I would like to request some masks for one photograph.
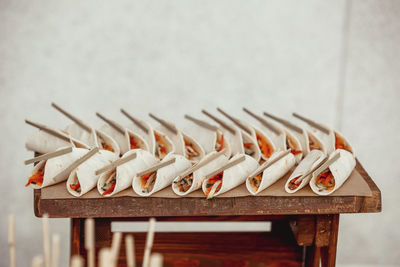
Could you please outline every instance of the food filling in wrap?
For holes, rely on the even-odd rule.
[[[157,175],[156,171],[154,172],[150,172],[152,173],[145,174],[141,176],[141,184],[142,192],[144,193],[148,193],[152,191],[156,180],[156,175]]]
[[[310,151],[315,150],[313,149],[318,150],[322,150],[322,149],[319,143],[314,137],[309,134],[308,136],[309,138],[309,147]]]
[[[103,191],[102,195],[104,196],[110,194],[114,191],[116,184],[116,173],[117,172],[113,171],[108,176],[107,180],[106,180],[101,188],[102,192]]]
[[[286,145],[288,149],[291,149],[291,153],[295,156],[302,153],[302,151],[298,146],[294,140],[288,135],[286,135]]]
[[[297,180],[301,177],[303,176],[301,175],[300,175],[296,177],[292,179],[291,179],[288,185],[288,187],[290,190],[294,190],[298,188],[300,186],[301,182],[297,182]]]
[[[251,156],[255,154],[255,148],[256,150],[254,143],[250,142],[244,142],[243,145],[245,154]]]
[[[254,191],[258,191],[258,189],[261,183],[262,179],[262,177],[263,173],[260,173],[249,180],[250,184],[254,190]]]
[[[214,185],[218,184],[216,188],[215,187],[214,192],[213,194],[218,192],[221,189],[222,185],[223,172],[220,172],[211,178],[207,180],[205,195],[208,196],[213,188],[214,188]]]
[[[189,140],[185,138],[184,140],[186,153],[187,157],[190,161],[198,161],[201,154],[196,148],[193,143]]]
[[[154,132],[154,133],[156,144],[155,156],[160,159],[163,159],[167,153],[167,145],[165,141],[162,136]]]
[[[39,186],[41,186],[43,183],[44,171],[46,163],[37,171],[37,172],[30,177],[26,185],[25,185],[26,187],[32,184]]]
[[[191,186],[193,182],[193,173],[190,173],[190,174],[185,177],[184,177],[178,181],[174,182],[178,188],[180,192],[184,192],[183,193],[190,189]]]
[[[215,146],[215,150],[218,152],[222,150],[224,147],[224,135],[221,131],[217,130],[217,138]]]
[[[130,145],[130,149],[135,149],[140,148],[140,147],[139,143],[135,140],[133,136],[130,136],[129,139]]]
[[[107,150],[113,152],[115,152],[112,146],[105,141],[104,138],[103,138],[99,135],[97,135],[99,143],[100,143],[102,149]]]
[[[75,176],[72,183],[70,184],[70,188],[80,194],[81,192],[81,187],[79,182],[76,176],[75,174]]]
[[[274,151],[273,147],[272,146],[265,137],[256,132],[257,143],[260,149],[262,154],[267,158],[269,158],[272,154]]]
[[[345,139],[344,139],[335,132],[335,148],[338,149],[342,149],[347,151],[351,153],[353,153],[353,152],[350,146]]]
[[[316,185],[320,192],[325,190],[330,191],[334,189],[335,185],[335,181],[333,176],[329,168],[317,176],[316,181]]]

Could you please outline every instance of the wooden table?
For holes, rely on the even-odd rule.
[[[335,266],[339,219],[340,213],[365,213],[381,211],[381,192],[357,160],[356,169],[369,185],[372,195],[368,197],[355,196],[299,197],[261,197],[215,198],[211,200],[192,198],[136,198],[128,197],[89,199],[41,199],[41,190],[34,190],[34,213],[39,217],[46,213],[55,218],[71,218],[71,255],[79,254],[85,257],[84,240],[84,218],[95,218],[96,232],[96,250],[111,244],[111,221],[147,221],[149,217],[155,217],[159,221],[271,221],[271,232],[197,233],[155,233],[153,251],[163,253],[165,266],[317,266]],[[134,233],[136,245],[136,258],[141,262],[145,240],[145,233]],[[124,241],[122,243],[118,266],[125,266],[125,256]]]

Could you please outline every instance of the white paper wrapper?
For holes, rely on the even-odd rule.
[[[238,164],[228,169],[223,172],[222,183],[220,190],[215,192],[214,196],[217,196],[226,192],[244,183],[249,175],[259,166],[256,160],[249,156],[245,155],[245,160]],[[204,180],[202,186],[202,190],[206,195],[208,180],[213,177]],[[229,161],[233,161],[242,156],[244,154],[239,154],[232,157]],[[215,169],[217,169],[222,166],[220,166]]]
[[[154,154],[155,148],[155,139],[154,135],[153,128],[150,124],[144,121],[140,120],[141,124],[149,131],[147,133],[135,124],[133,123],[129,125],[128,126],[127,128],[129,129],[140,136],[145,140],[149,147],[149,151]]]
[[[175,193],[180,196],[184,196],[188,194],[201,188],[206,175],[224,165],[228,162],[228,157],[226,157],[223,153],[222,155],[203,166],[194,172],[192,174],[193,181],[191,187],[185,192],[181,192],[178,187],[176,183],[172,183],[172,188]],[[206,160],[210,157],[217,153],[217,152],[214,151],[209,154],[205,156],[202,160]],[[174,179],[175,182],[178,179]]]
[[[175,162],[167,166],[161,168],[157,170],[156,174],[155,183],[151,191],[149,192],[143,192],[141,184],[141,177],[136,175],[133,180],[132,186],[135,192],[136,193],[141,196],[149,196],[172,184],[173,180],[181,173],[185,170],[192,166],[191,162],[181,155],[169,154],[160,162],[164,162],[174,158],[176,159]]]
[[[345,182],[352,172],[356,165],[356,161],[353,154],[345,150],[339,149],[332,153],[329,157],[330,159],[338,153],[340,153],[340,158],[330,165],[329,168],[334,178],[335,182],[334,188],[330,191],[326,190],[320,190],[316,185],[316,179],[317,177],[314,172],[311,180],[310,185],[311,189],[318,195],[328,195],[334,192]]]
[[[307,154],[307,155],[299,164],[295,169],[288,179],[285,185],[285,188],[286,192],[290,193],[294,193],[301,189],[307,185],[311,179],[312,174],[311,174],[306,177],[304,177],[297,188],[293,190],[289,189],[289,184],[291,180],[297,177],[299,177],[308,173],[309,172],[321,163],[326,157],[326,156],[322,151],[318,150],[312,150],[312,151]]]
[[[293,154],[290,153],[284,157],[273,164],[263,171],[262,178],[260,185],[256,191],[250,184],[250,179],[246,179],[246,187],[251,194],[255,195],[262,191],[273,184],[285,175],[289,171],[293,168],[296,162],[295,158]],[[284,152],[278,152],[273,154],[269,159],[272,160]]]
[[[31,176],[36,173],[41,169],[44,164],[46,164],[44,170],[43,182],[41,186],[30,184],[29,186],[34,189],[39,189],[45,187],[64,181],[68,178],[69,173],[66,174],[65,177],[61,177],[59,181],[56,182],[51,179],[64,170],[68,167],[68,166],[88,152],[88,149],[77,148],[73,148],[72,152],[56,157],[46,160],[41,161],[33,168],[31,172]]]
[[[34,133],[33,135],[29,137],[26,143],[26,148],[31,151],[37,152],[43,154],[53,152],[60,148],[65,147],[76,147],[89,149],[89,146],[82,142],[70,136],[70,142],[65,141],[41,130]],[[62,133],[61,131],[58,132]]]
[[[100,151],[87,160],[76,168],[76,169],[72,171],[68,178],[66,185],[68,192],[74,196],[79,197],[83,195],[88,192],[96,186],[100,175],[96,175],[95,171],[110,164],[110,163],[118,158],[115,153],[105,150],[100,150]],[[80,190],[79,194],[77,191],[70,188],[70,184],[74,184],[79,180],[81,192]]]
[[[116,170],[111,171],[101,174],[97,184],[97,188],[100,195],[105,191],[101,189],[104,185],[104,184],[110,176],[111,173],[115,173],[116,177],[116,182],[115,187],[112,193],[105,195],[106,197],[110,197],[123,190],[132,186],[133,177],[135,177],[137,173],[142,171],[154,165],[159,162],[150,152],[143,150],[139,149],[135,149],[129,151],[122,156],[122,159],[134,153],[137,154],[136,158],[117,167]]]

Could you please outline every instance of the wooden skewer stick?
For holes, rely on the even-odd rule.
[[[45,267],[50,267],[50,257],[51,259],[50,252],[50,237],[49,222],[49,218],[48,214],[44,214],[42,218],[43,241],[44,253],[44,257]]]
[[[321,161],[318,165],[311,169],[310,171],[303,175],[298,178],[295,182],[295,184],[300,184],[302,180],[306,179],[304,178],[310,175],[323,164],[329,159],[327,158],[325,158],[325,159]]]
[[[338,153],[330,159],[328,160],[317,169],[313,174],[314,176],[318,176],[321,173],[332,164],[340,158],[340,153]]]
[[[150,259],[150,266],[153,267],[162,267],[163,265],[163,258],[162,254],[158,253],[152,253]]]
[[[225,123],[225,122],[211,114],[205,110],[203,108],[202,113],[204,114],[219,124],[224,128],[230,132],[230,133],[234,135],[236,134],[236,130],[229,125]]]
[[[70,173],[77,167],[90,158],[98,152],[99,152],[99,148],[98,147],[94,147],[96,148],[93,148],[87,153],[83,156],[75,161],[65,169],[52,178],[53,181],[58,182],[59,182],[60,179],[65,176],[66,173]]]
[[[321,124],[307,118],[296,113],[292,113],[293,116],[305,122],[311,126],[319,130],[328,135],[330,132],[329,128],[326,127],[322,125]]]
[[[176,183],[191,173],[192,173],[200,168],[204,166],[210,162],[216,159],[220,156],[224,154],[225,150],[226,149],[222,149],[222,150],[216,153],[215,153],[207,158],[204,158],[201,160],[199,162],[188,169],[186,170],[175,179]]]
[[[145,127],[141,121],[135,118],[130,114],[122,108],[120,109],[121,113],[122,113],[136,125],[141,129],[147,134],[149,134],[149,132],[148,128]]]
[[[52,262],[51,266],[54,267],[58,267],[59,263],[60,249],[60,235],[58,234],[53,234],[52,237],[52,247],[51,262]]]
[[[217,110],[226,117],[230,120],[240,128],[244,131],[250,135],[251,135],[251,131],[249,130],[247,126],[246,126],[238,119],[230,115],[221,109],[222,108],[217,107]]]
[[[223,166],[216,170],[210,173],[205,176],[206,178],[204,179],[208,179],[227,169],[228,169],[244,161],[246,157],[244,156],[246,155],[243,155],[234,160],[229,162]]]
[[[150,266],[149,263],[151,251],[153,244],[154,238],[155,222],[156,222],[155,218],[150,218],[149,223],[149,229],[147,234],[145,248],[144,252],[143,263],[142,267],[148,267]]]
[[[206,199],[211,199],[213,198],[216,191],[218,187],[221,183],[221,181],[218,181],[214,183]]]
[[[178,134],[178,132],[175,126],[174,126],[170,123],[158,117],[151,113],[149,113],[149,116],[158,122],[165,127],[170,131],[176,135]]]
[[[136,152],[131,154],[125,157],[121,158],[118,159],[114,161],[108,165],[95,171],[95,174],[98,175],[107,171],[113,170],[114,169],[119,166],[136,158],[137,156]]]
[[[135,253],[135,248],[134,239],[132,235],[126,235],[125,240],[126,255],[127,263],[127,267],[134,267],[136,266]]]
[[[9,247],[10,267],[14,267],[16,266],[15,249],[15,216],[10,214],[8,217],[8,243]]]
[[[185,114],[184,117],[185,118],[193,122],[199,126],[210,130],[213,131],[217,131],[218,129],[218,127],[201,120],[193,117],[189,115]]]
[[[285,126],[290,129],[299,133],[299,134],[303,134],[303,129],[288,121],[275,116],[269,113],[265,112],[263,114],[268,117],[269,117],[274,120],[277,121]]]
[[[112,244],[111,248],[113,261],[115,267],[117,265],[120,248],[121,241],[122,237],[122,233],[120,232],[115,232],[113,235],[112,240]]]
[[[60,112],[73,121],[82,128],[86,131],[90,133],[91,133],[91,129],[88,125],[78,118],[65,110],[53,102],[52,101],[51,105]]]
[[[42,255],[39,255],[35,256],[32,260],[31,267],[42,267],[43,265],[43,257]]]
[[[259,174],[272,165],[278,161],[283,158],[291,152],[291,150],[290,149],[285,151],[275,158],[269,160],[263,164],[252,173],[248,176],[248,179],[250,179],[254,177]]]
[[[85,248],[87,251],[87,266],[90,267],[95,267],[95,225],[94,219],[90,218],[85,220]]]
[[[281,134],[279,130],[273,125],[269,122],[260,116],[256,114],[244,107],[243,106],[243,111],[245,112],[257,120],[263,125],[273,132],[277,135],[279,135]]]
[[[35,122],[31,121],[26,119],[25,122],[30,125],[44,131],[45,132],[69,143],[70,143],[70,137],[63,133],[53,129],[45,125]]]
[[[173,164],[175,162],[176,158],[171,158],[173,159],[167,160],[168,161],[158,163],[147,169],[141,172],[137,173],[137,176],[140,177],[144,175],[145,174],[151,173],[158,170],[159,169],[166,166]]]
[[[112,252],[111,248],[105,247],[99,251],[99,266],[102,267],[113,267],[115,266],[113,262],[112,253]]]
[[[77,255],[74,255],[73,257],[72,255],[70,267],[84,267],[84,260],[81,256]]]
[[[29,159],[24,161],[24,164],[27,165],[44,160],[48,160],[48,159],[56,157],[69,153],[71,153],[73,149],[72,147],[66,147],[68,148],[61,149],[57,151],[49,153],[44,154],[40,156]]]
[[[124,135],[125,135],[125,128],[116,122],[103,116],[103,115],[97,112],[96,111],[96,115],[105,122],[121,134]]]

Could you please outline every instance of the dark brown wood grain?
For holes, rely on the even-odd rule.
[[[313,244],[315,236],[315,216],[309,215],[300,215],[298,216],[294,216],[290,222],[290,226],[298,245],[301,246],[310,246]]]

